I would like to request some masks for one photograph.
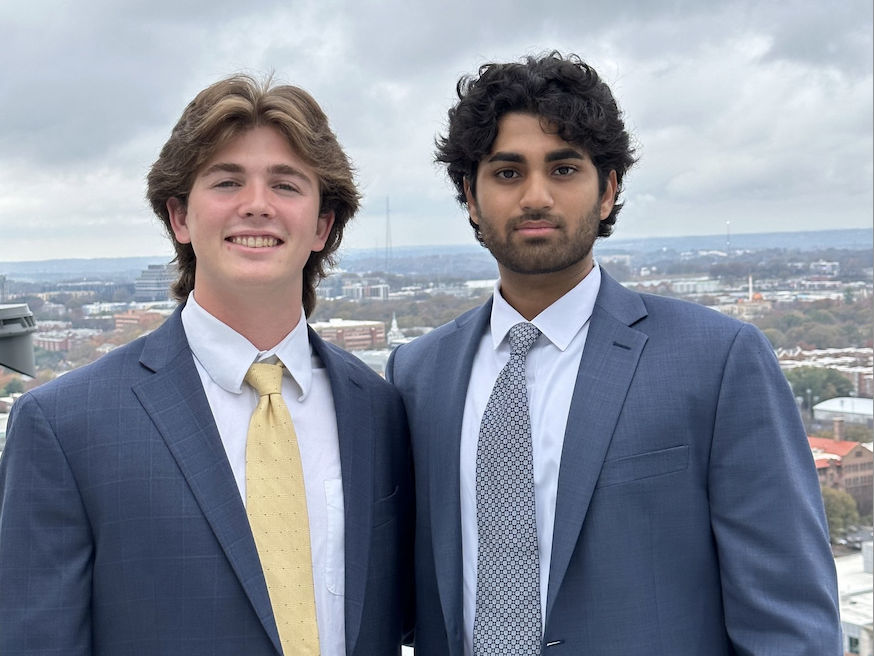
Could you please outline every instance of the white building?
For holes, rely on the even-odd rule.
[[[165,301],[171,298],[170,286],[177,280],[178,270],[174,263],[149,265],[135,281],[135,292],[134,299],[141,302],[156,301]]]
[[[874,575],[872,575],[872,542],[867,542],[862,545],[862,553],[834,558],[837,572],[843,640],[843,650],[845,654],[857,654],[861,656],[874,656],[874,588]]]
[[[819,403],[813,406],[814,418],[821,421],[830,421],[838,417],[843,417],[846,422],[850,423],[874,426],[874,399],[853,397],[835,397]]]

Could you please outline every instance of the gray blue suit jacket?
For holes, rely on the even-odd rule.
[[[766,339],[753,327],[694,304],[629,291],[604,274],[591,322],[569,413],[560,467],[543,652],[546,656],[640,654],[649,656],[752,655],[836,656],[842,652],[835,573],[814,463],[792,394]],[[459,489],[459,447],[464,403],[474,355],[489,321],[491,302],[395,351],[386,372],[403,396],[410,424],[416,480],[416,656],[462,655],[462,558]]]
[[[275,656],[282,653],[264,578],[244,508],[177,312],[159,330],[23,396],[12,408],[6,448],[0,460],[0,652],[4,655],[179,655]],[[347,654],[380,656],[399,653],[404,613],[410,608],[409,542],[412,536],[412,484],[408,437],[402,404],[396,392],[360,361],[310,333],[310,340],[328,370],[337,416],[345,509],[345,619]]]

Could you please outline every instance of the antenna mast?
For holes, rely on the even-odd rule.
[[[392,243],[391,238],[390,215],[389,198],[387,195],[386,200],[386,234],[385,257],[385,270],[387,274],[389,271],[389,266],[392,256]]]

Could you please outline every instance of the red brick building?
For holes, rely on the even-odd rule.
[[[808,437],[815,460],[821,486],[834,488],[848,493],[855,499],[860,516],[872,514],[872,494],[874,487],[871,480],[874,475],[874,456],[871,449],[862,443],[826,438]]]
[[[385,323],[378,321],[355,321],[333,318],[326,321],[314,322],[309,325],[325,340],[348,350],[365,350],[385,347],[386,341]]]

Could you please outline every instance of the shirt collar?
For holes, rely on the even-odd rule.
[[[573,339],[583,327],[591,316],[600,287],[601,276],[599,267],[596,262],[591,272],[573,288],[530,321],[546,336],[549,341],[562,351],[566,350]],[[500,292],[500,279],[495,286],[490,324],[493,347],[496,351],[506,338],[511,328],[518,323],[527,321],[503,297]]]
[[[260,351],[250,341],[199,306],[192,291],[189,295],[181,316],[187,339],[194,355],[211,379],[221,388],[232,393],[241,394],[244,377],[252,363],[280,359],[300,390],[300,400],[306,399],[312,383],[313,356],[309,341],[305,314],[302,309],[300,320],[293,330],[275,347],[266,351]]]

